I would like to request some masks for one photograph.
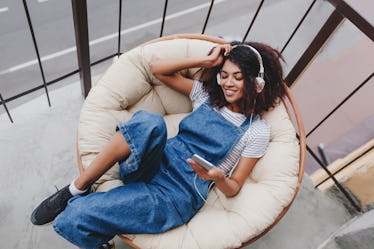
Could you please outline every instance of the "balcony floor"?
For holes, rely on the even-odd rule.
[[[55,187],[61,188],[70,182],[78,173],[75,154],[75,141],[80,110],[84,100],[80,90],[80,83],[77,82],[59,89],[50,91],[50,95],[52,107],[48,107],[45,95],[36,98],[12,110],[13,125],[6,114],[0,115],[0,148],[1,178],[0,185],[2,190],[0,194],[0,236],[2,240],[2,248],[9,248],[20,249],[29,248],[48,249],[52,244],[54,249],[67,249],[76,247],[67,242],[55,233],[51,225],[45,226],[33,226],[29,220],[30,215],[33,209],[42,199],[56,191]],[[115,248],[128,248],[123,245]],[[119,245],[123,243],[115,243]]]

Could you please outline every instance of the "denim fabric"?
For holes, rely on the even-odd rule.
[[[215,165],[221,162],[248,128],[249,120],[245,121],[241,127],[236,127],[211,108],[209,104],[205,103],[182,120],[179,127],[179,132],[176,137],[166,140],[166,126],[161,116],[143,111],[136,112],[130,121],[118,126],[130,147],[131,152],[128,158],[120,163],[120,177],[127,184],[104,193],[95,193],[85,196],[74,197],[70,200],[66,209],[55,219],[54,226],[55,231],[77,246],[84,248],[94,248],[106,242],[116,235],[123,234],[160,233],[188,222],[204,203],[194,186],[195,173],[186,160],[196,153],[204,157]],[[197,177],[196,182],[197,187],[204,198],[208,196],[208,187],[211,181],[203,181]]]
[[[119,162],[120,168],[120,178],[125,183],[140,181],[148,182],[159,169],[161,159],[167,139],[167,132],[165,122],[161,115],[148,113],[145,111],[138,111],[132,117],[131,121],[118,126],[117,129],[121,131],[130,147],[131,153],[124,161]]]

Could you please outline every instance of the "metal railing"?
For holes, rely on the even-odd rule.
[[[32,36],[33,45],[37,56],[40,72],[42,76],[42,84],[36,87],[6,99],[4,99],[0,92],[0,100],[11,122],[13,122],[7,103],[43,88],[44,87],[49,106],[51,105],[48,92],[48,86],[78,73],[80,77],[82,93],[86,97],[91,87],[91,67],[121,54],[121,34],[122,12],[122,0],[118,0],[118,9],[119,13],[118,28],[117,52],[92,63],[90,61],[87,15],[87,0],[71,0],[72,6],[78,60],[79,68],[56,79],[49,81],[45,80],[42,62],[40,58],[38,46],[36,41],[32,23],[27,6],[27,2],[23,0],[23,4],[27,18],[30,32]],[[374,42],[374,28],[362,13],[358,12],[354,7],[353,0],[326,0],[335,8],[317,34],[285,78],[288,86],[292,86],[308,66],[323,47],[344,19],[348,19],[362,32]],[[332,174],[325,163],[315,154],[311,148],[307,145],[307,150],[315,161],[325,170],[328,175],[328,179],[332,179],[337,187],[342,192],[357,211],[361,211],[360,207],[335,177],[336,172]],[[307,137],[309,136],[359,90],[374,76],[372,72],[366,79],[332,110],[313,128],[308,132]],[[281,53],[283,53],[309,14],[317,0],[313,0],[281,49]],[[265,1],[261,0],[252,19],[250,21],[248,27],[242,40],[246,40],[262,8]],[[211,0],[202,29],[201,34],[204,34],[210,18],[215,1]],[[168,5],[168,0],[165,0],[163,11],[162,21],[160,29],[160,37],[163,36],[165,22]]]

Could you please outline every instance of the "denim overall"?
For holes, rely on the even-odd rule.
[[[186,161],[195,153],[200,155],[217,166],[230,152],[233,147],[249,127],[249,118],[239,127],[234,126],[205,102],[195,111],[190,114],[181,121],[177,137],[166,140],[166,126],[163,119],[160,115],[139,111],[127,122],[118,126],[130,147],[131,152],[128,158],[120,163],[120,176],[126,185],[115,188],[104,193],[94,193],[84,196],[75,197],[70,200],[66,209],[55,219],[54,226],[55,231],[74,244],[82,248],[95,248],[108,241],[118,234],[149,234],[160,233],[188,222],[204,204],[195,187],[195,183],[201,195],[207,198],[210,181],[204,181],[199,178],[191,167]]]

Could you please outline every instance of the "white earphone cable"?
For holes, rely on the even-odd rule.
[[[256,98],[255,97],[253,108],[253,110],[250,116],[249,126],[248,130],[249,129],[248,131],[249,133],[252,126],[253,116],[256,102]],[[228,176],[230,179],[232,175],[238,164],[238,162],[230,171]]]
[[[199,190],[196,182],[197,178],[197,174],[195,172],[194,181],[194,186],[198,194],[202,200],[206,203],[207,203],[207,201],[202,195]]]
[[[197,180],[197,176],[198,176],[195,172],[194,181],[194,186],[198,194],[202,200],[206,203],[207,203],[207,199],[204,198],[199,190],[199,189],[196,182]],[[253,110],[250,116],[249,127],[248,129],[251,129],[253,118],[254,110],[256,102],[256,98],[255,97],[253,108]],[[234,171],[237,166],[237,163],[230,171],[228,175],[229,179],[230,178]],[[208,193],[211,189],[213,185],[214,187],[214,182],[212,181],[208,188]]]
[[[199,190],[199,189],[196,182],[197,178],[198,175],[195,172],[194,181],[194,186],[198,194],[202,200],[206,203],[207,203],[207,199],[204,198]],[[209,185],[208,190],[208,192],[210,192],[214,185],[214,184],[213,180]]]

